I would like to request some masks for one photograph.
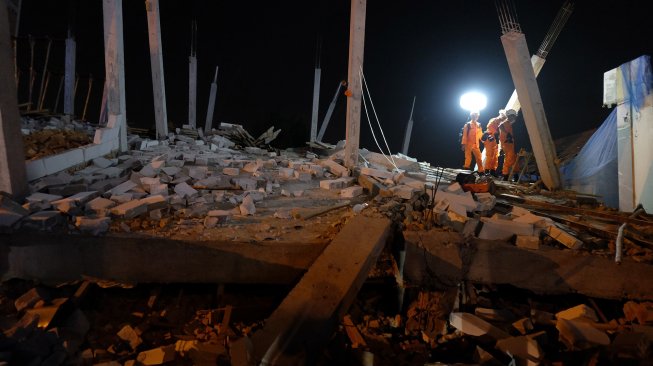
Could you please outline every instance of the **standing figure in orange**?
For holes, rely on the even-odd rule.
[[[480,149],[481,139],[483,135],[482,126],[478,121],[480,113],[476,111],[472,111],[470,114],[470,120],[464,125],[462,134],[461,147],[465,154],[465,159],[463,169],[471,169],[472,165],[471,162],[473,153],[475,159],[475,163],[481,167],[482,167],[482,157]]]
[[[516,111],[510,109],[506,111],[506,119],[499,126],[499,132],[500,148],[504,155],[504,159],[502,169],[503,180],[508,182],[511,168],[517,169],[517,159],[514,146],[515,144],[512,126],[516,119],[517,115]]]
[[[482,141],[483,141],[485,148],[485,154],[484,171],[485,175],[491,175],[495,176],[497,174],[499,150],[498,151],[499,131],[499,125],[507,119],[505,112],[505,110],[501,109],[498,116],[490,119],[486,127],[486,131],[483,135]]]

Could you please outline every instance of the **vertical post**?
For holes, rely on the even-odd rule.
[[[360,122],[362,91],[361,84],[361,78],[359,74],[363,64],[365,27],[366,5],[366,0],[351,0],[349,59],[348,74],[349,96],[347,100],[346,131],[346,140],[344,162],[346,167],[353,168],[357,165],[358,160],[360,132]]]
[[[320,127],[320,130],[317,137],[317,141],[322,141],[325,131],[329,123],[330,119],[335,107],[341,88],[347,85],[347,82],[343,80],[339,84],[332,100],[327,111],[324,119]]]
[[[105,56],[105,79],[107,118],[110,120],[115,120],[120,129],[119,136],[119,149],[124,152],[128,150],[127,139],[126,110],[124,71],[123,23],[122,18],[122,0],[103,0],[104,30]],[[112,115],[117,117],[114,119],[108,117]],[[115,126],[107,126],[111,128]]]
[[[402,147],[402,154],[407,155],[408,148],[412,132],[413,122],[413,114],[416,97],[415,95],[412,104],[410,116],[408,122],[405,133],[404,140]]]
[[[206,118],[205,125],[205,132],[211,131],[215,103],[217,90],[217,86],[218,66],[216,68],[213,81],[211,85],[209,101],[208,105]]]
[[[22,136],[20,126],[16,86],[14,81],[12,51],[9,27],[8,13],[6,5],[3,1],[0,5],[0,85],[4,85],[0,89],[0,191],[4,191],[18,197],[23,196],[27,191],[26,169]]]
[[[49,81],[51,76],[51,72],[47,72],[47,76],[46,77],[45,82],[40,99],[39,98],[38,109],[39,111],[43,110],[44,106],[44,102],[46,98],[48,86],[49,86]]]
[[[511,31],[500,37],[505,51],[513,81],[517,91],[527,129],[539,172],[545,185],[551,190],[560,188],[561,184],[560,173],[556,163],[557,157],[551,136],[532,64],[525,37],[522,33]]]
[[[321,69],[319,65],[315,68],[314,75],[314,88],[313,99],[312,114],[310,136],[310,142],[314,142],[316,140],[319,105],[320,84],[321,76]]]
[[[76,75],[75,71],[76,49],[76,43],[71,31],[69,30],[68,36],[65,42],[65,55],[64,90],[64,115],[74,115],[74,107],[75,81]]]
[[[155,115],[157,138],[163,138],[167,137],[168,133],[165,86],[162,53],[162,48],[160,24],[159,11],[159,0],[146,0],[145,2],[147,15],[151,65]]]
[[[189,58],[189,98],[188,123],[192,128],[196,128],[196,116],[197,82],[197,62],[195,42],[196,36],[196,23],[193,23],[192,30],[191,48],[191,52]]]
[[[34,54],[35,42],[32,36],[29,34],[30,56],[29,78],[28,91],[28,98],[27,111],[31,110],[32,103],[33,85],[35,77],[34,68]]]
[[[197,72],[197,60],[196,56],[190,56],[189,59],[189,110],[188,123],[192,128],[196,128],[196,94]]]

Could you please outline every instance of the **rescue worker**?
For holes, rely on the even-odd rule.
[[[470,113],[470,121],[466,122],[463,128],[462,134],[461,147],[465,154],[465,159],[463,169],[471,169],[472,165],[471,162],[473,153],[476,164],[482,167],[482,157],[480,149],[480,145],[483,134],[482,127],[478,120],[480,114],[477,110]]]
[[[486,127],[486,131],[483,135],[482,141],[483,141],[485,148],[485,154],[484,171],[486,175],[491,175],[496,176],[497,172],[499,151],[498,149],[499,133],[499,125],[507,119],[505,112],[505,110],[501,109],[498,116],[490,119]]]
[[[516,170],[517,161],[514,144],[515,146],[514,136],[512,126],[516,119],[517,115],[515,110],[510,109],[506,111],[506,120],[505,120],[499,124],[499,131],[500,149],[504,156],[502,171],[503,180],[508,182],[510,172],[514,165]]]

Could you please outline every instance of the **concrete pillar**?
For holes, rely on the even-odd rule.
[[[320,127],[320,130],[317,136],[317,141],[322,142],[323,137],[330,120],[332,114],[336,105],[337,99],[340,94],[341,89],[346,85],[346,81],[341,81],[338,86],[334,96],[328,108],[323,121]]]
[[[0,86],[0,133],[0,191],[4,191],[21,198],[27,191],[26,165],[25,164],[23,142],[20,127],[16,85],[14,78],[14,71],[13,53],[9,29],[8,13],[6,5],[3,1],[0,5]]]
[[[312,114],[310,136],[310,142],[314,142],[316,140],[317,132],[317,127],[319,108],[320,81],[321,79],[321,68],[317,67],[314,72],[314,90],[313,99]]]
[[[538,55],[533,55],[531,58],[531,62],[536,79],[537,78],[546,60]],[[514,90],[505,108],[507,110],[512,109],[518,112],[521,108],[518,98],[517,94],[517,90]]]
[[[217,65],[216,68],[213,81],[211,85],[209,101],[207,109],[207,113],[205,123],[205,132],[209,132],[212,128],[212,123],[215,104],[216,97],[217,93],[217,79],[219,67]]]
[[[413,122],[413,118],[412,117],[416,98],[415,96],[412,104],[410,116],[407,125],[405,133],[404,140],[402,147],[402,154],[407,155],[409,145],[412,133]]]
[[[76,50],[76,42],[70,33],[65,42],[65,59],[64,82],[64,114],[69,115],[74,115],[75,78],[76,78],[75,72]]]
[[[196,109],[197,71],[197,60],[196,56],[189,56],[189,108],[188,123],[192,128],[196,128]]]
[[[165,87],[162,54],[162,47],[160,26],[159,13],[159,0],[145,0],[147,15],[151,65],[155,115],[156,129],[158,138],[163,138],[167,136],[168,132],[166,102]]]
[[[549,129],[540,93],[538,88],[525,37],[522,33],[510,32],[503,35],[501,39],[508,62],[513,81],[517,91],[529,137],[540,175],[547,188],[553,190],[561,187],[560,173],[556,163],[557,157]]]
[[[122,15],[122,0],[103,0],[104,33],[105,53],[105,83],[107,114],[108,120],[112,120],[111,115],[116,116],[116,120],[120,127],[119,140],[120,151],[128,151],[127,139],[126,116],[126,104],[125,91],[124,68],[123,28]]]
[[[360,121],[362,93],[360,72],[363,64],[365,27],[366,5],[366,0],[351,0],[351,10],[349,56],[348,76],[349,94],[347,101],[346,128],[346,140],[344,162],[346,167],[351,168],[355,167],[358,161],[360,130]]]

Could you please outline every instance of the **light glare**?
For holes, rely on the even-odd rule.
[[[460,107],[468,111],[472,112],[476,111],[477,112],[485,108],[487,104],[487,100],[486,96],[480,93],[476,92],[469,92],[462,95],[460,99]]]

